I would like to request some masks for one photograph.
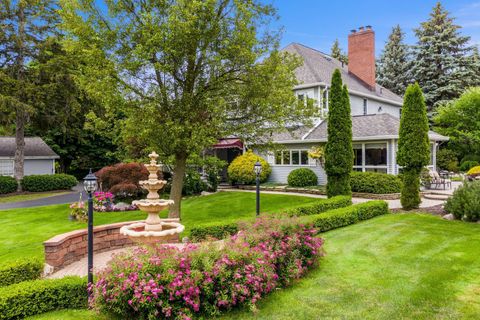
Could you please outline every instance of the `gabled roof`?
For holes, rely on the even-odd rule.
[[[377,114],[357,116],[352,116],[352,129],[353,141],[375,140],[390,139],[398,139],[400,124],[400,119],[386,113],[381,114]],[[273,137],[273,141],[279,143],[290,143],[313,142],[327,142],[327,121],[323,120],[320,124],[313,128],[308,135],[303,136],[303,139],[297,137],[303,132],[308,132],[305,127],[300,128],[290,133],[288,132],[279,134]],[[429,131],[429,138],[433,141],[446,141],[450,139],[433,131]]]
[[[324,83],[329,85],[331,82],[331,77],[335,69],[340,69],[343,81],[347,86],[349,90],[359,92],[398,103],[402,103],[403,99],[399,96],[387,89],[377,84],[374,91],[370,90],[364,82],[352,74],[348,72],[348,66],[343,64],[336,59],[319,51],[298,43],[292,43],[281,50],[283,51],[296,54],[303,58],[304,64],[295,70],[296,77],[300,84],[305,84]]]
[[[25,158],[53,159],[60,158],[41,138],[37,137],[25,137]],[[0,158],[14,158],[16,148],[15,137],[0,137]]]

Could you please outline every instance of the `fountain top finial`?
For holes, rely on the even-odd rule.
[[[150,163],[152,165],[156,165],[157,163],[156,159],[160,156],[154,151],[148,155],[151,160]]]

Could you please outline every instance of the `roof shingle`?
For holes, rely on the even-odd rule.
[[[25,137],[25,157],[33,157],[56,158],[60,158],[41,138],[37,137]],[[0,137],[0,157],[4,157],[13,158],[15,155],[16,145],[15,141],[15,137]]]

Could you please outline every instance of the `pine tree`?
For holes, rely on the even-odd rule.
[[[402,207],[406,210],[410,210],[418,207],[421,201],[419,190],[420,173],[424,166],[428,165],[430,158],[430,153],[428,133],[429,128],[426,107],[423,95],[419,85],[416,83],[408,86],[404,98],[400,124],[397,159],[397,163],[403,167],[403,184],[401,192],[401,201]]]
[[[395,93],[401,96],[405,93],[405,89],[411,80],[409,54],[408,46],[403,43],[404,35],[399,25],[398,25],[393,28],[388,40],[377,64],[377,82],[381,85]]]
[[[334,58],[346,64],[348,64],[348,56],[341,50],[338,39],[336,39],[331,48],[331,53],[330,55]]]
[[[352,128],[350,104],[348,90],[346,86],[342,86],[342,82],[340,70],[336,69],[333,74],[331,83],[328,119],[328,139],[325,151],[325,170],[327,174],[327,193],[328,197],[339,195],[351,195],[350,178],[350,174],[352,170],[353,162],[352,133]]]
[[[454,18],[450,17],[448,13],[438,1],[431,14],[428,21],[421,23],[421,26],[415,30],[418,41],[415,47],[415,56],[413,69],[415,79],[423,89],[427,106],[429,111],[434,111],[437,106],[458,97],[464,90],[467,87],[475,85],[475,74],[478,73],[469,57],[472,48],[467,45],[470,39],[469,37],[461,35],[459,31],[460,27],[454,23]]]

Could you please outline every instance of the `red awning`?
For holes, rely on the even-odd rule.
[[[219,139],[219,141],[214,145],[213,146],[214,149],[219,149],[236,148],[244,150],[243,149],[243,144],[241,140],[237,138],[227,138],[225,139]]]

